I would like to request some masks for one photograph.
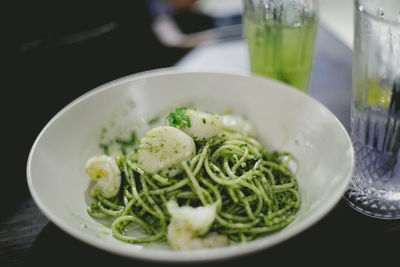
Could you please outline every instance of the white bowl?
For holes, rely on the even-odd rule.
[[[208,72],[195,72],[172,69],[161,69],[132,75],[110,82],[83,95],[65,107],[46,125],[37,138],[32,147],[27,164],[27,175],[29,188],[33,198],[43,213],[61,229],[80,240],[101,249],[124,256],[157,261],[199,261],[220,259],[242,255],[270,247],[288,239],[312,226],[332,209],[340,199],[350,181],[354,163],[354,154],[352,145],[346,130],[334,115],[324,106],[309,96],[281,83],[262,78],[235,74]],[[223,248],[192,251],[174,251],[165,246],[155,245],[135,245],[119,241],[112,236],[110,229],[89,216],[86,212],[89,180],[84,171],[84,164],[88,158],[101,152],[98,144],[101,130],[105,127],[109,129],[108,134],[115,135],[123,135],[135,128],[140,136],[146,129],[146,122],[177,107],[190,105],[204,110],[218,113],[227,108],[232,109],[234,113],[245,116],[255,125],[258,136],[267,149],[278,149],[292,152],[299,162],[297,177],[302,203],[296,220],[280,231],[243,245],[239,244]]]

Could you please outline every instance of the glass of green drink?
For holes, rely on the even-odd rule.
[[[247,43],[249,52],[251,69],[252,73],[276,79],[291,85],[302,91],[307,92],[312,68],[315,42],[318,23],[318,0],[243,0],[244,5],[243,18],[244,33]]]

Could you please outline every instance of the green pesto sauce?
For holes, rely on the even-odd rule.
[[[152,125],[158,122],[159,122],[160,118],[161,117],[154,117],[154,118],[148,121],[147,124],[151,126]]]
[[[137,143],[137,136],[135,131],[131,131],[129,137],[127,138],[123,138],[119,137],[108,139],[106,138],[107,130],[106,128],[101,129],[99,146],[102,150],[104,154],[109,155],[111,154],[114,149],[121,151],[123,154],[127,154],[127,150],[131,148],[133,149]]]

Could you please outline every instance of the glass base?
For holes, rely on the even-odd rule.
[[[350,206],[359,212],[371,217],[390,220],[393,219],[400,219],[400,193],[387,192],[383,190],[378,190],[372,187],[362,190],[353,185],[352,184],[346,192],[345,191],[344,199]]]

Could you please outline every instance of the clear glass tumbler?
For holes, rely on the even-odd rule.
[[[315,42],[318,24],[318,0],[243,0],[243,28],[248,47],[250,59],[250,64],[252,73],[276,79],[289,84],[303,91],[307,92],[312,68]]]
[[[353,74],[351,120],[351,136],[355,151],[356,164],[352,181],[348,190],[345,194],[345,200],[355,209],[367,215],[378,218],[389,219],[400,218],[400,81],[400,0],[355,0],[355,33],[353,57]]]

